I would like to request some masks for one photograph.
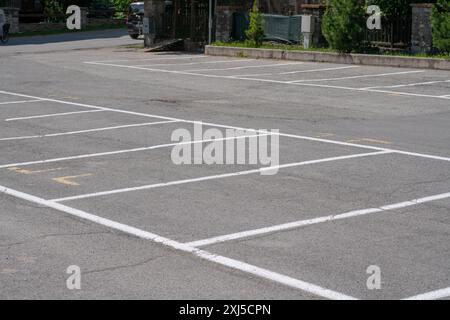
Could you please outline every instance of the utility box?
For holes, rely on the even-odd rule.
[[[315,25],[315,17],[311,15],[303,15],[301,21],[301,32],[304,33],[314,33]]]
[[[301,30],[303,37],[303,45],[305,49],[306,49],[310,48],[315,28],[315,17],[311,15],[303,15],[301,21]]]

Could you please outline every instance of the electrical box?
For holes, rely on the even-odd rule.
[[[315,17],[310,15],[304,15],[302,16],[301,31],[303,33],[314,33],[315,25]]]

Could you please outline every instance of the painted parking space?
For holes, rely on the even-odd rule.
[[[450,188],[448,173],[450,160],[445,152],[437,152],[435,148],[401,148],[389,134],[350,134],[344,138],[330,130],[322,130],[306,136],[303,122],[322,123],[328,127],[338,117],[330,111],[326,120],[311,117],[321,95],[331,94],[342,109],[350,106],[349,97],[355,97],[350,107],[363,110],[364,98],[380,108],[372,113],[391,119],[412,101],[428,101],[428,113],[444,110],[447,102],[446,73],[433,71],[277,61],[178,55],[147,55],[149,62],[142,54],[130,55],[119,53],[107,60],[84,59],[77,64],[111,76],[137,77],[149,90],[144,94],[153,99],[165,84],[184,102],[173,105],[158,97],[158,104],[146,104],[142,96],[125,106],[90,102],[81,91],[77,92],[77,103],[69,99],[53,101],[64,115],[37,107],[38,113],[6,114],[13,119],[3,132],[1,173],[2,193],[43,206],[191,254],[212,264],[233,269],[323,298],[404,298],[448,287],[445,226]],[[243,120],[235,111],[247,105],[219,104],[228,97],[194,98],[208,102],[194,106],[191,90],[197,82],[217,85],[230,92],[242,85],[242,91],[277,88],[276,95],[256,97],[262,108],[266,101],[283,105],[285,96],[299,96],[298,106],[303,112],[289,122],[290,130],[280,132],[280,162],[278,174],[264,176],[262,166],[220,165],[176,166],[168,152],[176,145],[166,145],[175,129],[188,128],[204,119],[207,127],[219,130],[242,128],[242,122],[255,133],[260,133],[261,123],[273,125],[265,128],[280,128],[276,113],[259,119],[256,113]],[[383,291],[371,291],[366,287],[367,269],[372,264],[383,269]],[[10,99],[41,99],[31,94],[9,92]],[[408,111],[410,116],[422,113],[412,105]],[[202,118],[226,118],[231,121],[210,121]],[[413,81],[424,84],[411,91]],[[34,130],[38,131],[34,137],[25,138]],[[17,102],[18,107],[35,102]],[[206,95],[209,87],[197,92]],[[317,95],[308,101],[306,94]],[[427,254],[420,257],[420,252],[428,249]],[[306,102],[311,111],[300,104]],[[398,101],[402,107],[392,108]],[[217,109],[208,109],[208,103]]]

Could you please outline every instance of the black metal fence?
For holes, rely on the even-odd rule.
[[[393,19],[382,18],[382,30],[367,30],[366,33],[365,39],[368,44],[375,47],[382,47],[394,49],[404,49],[410,46],[411,40],[412,19],[409,15],[408,17],[400,17]]]
[[[21,0],[0,0],[0,7],[20,8],[21,6]]]

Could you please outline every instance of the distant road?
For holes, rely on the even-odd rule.
[[[43,52],[64,51],[78,49],[90,49],[112,47],[121,45],[138,44],[144,41],[140,39],[134,40],[129,37],[127,31],[123,29],[112,29],[110,30],[93,31],[74,33],[68,33],[52,35],[42,36],[11,38],[8,44],[4,45],[0,45],[0,54],[32,53]]]

